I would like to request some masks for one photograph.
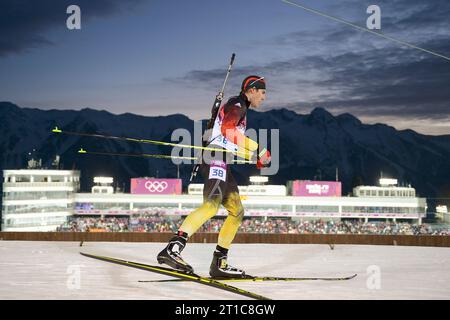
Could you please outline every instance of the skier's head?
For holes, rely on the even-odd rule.
[[[264,78],[256,75],[252,75],[245,78],[242,83],[241,88],[241,93],[246,95],[250,103],[250,107],[258,108],[265,99],[266,89],[266,84]]]

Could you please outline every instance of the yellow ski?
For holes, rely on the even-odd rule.
[[[168,268],[157,266],[150,265],[129,261],[108,257],[89,254],[80,252],[80,254],[87,257],[121,265],[161,274],[184,280],[195,282],[205,285],[237,294],[259,300],[270,300],[269,298],[262,296],[258,294],[235,287],[218,281],[210,278],[204,277],[194,274],[190,274],[180,271]]]

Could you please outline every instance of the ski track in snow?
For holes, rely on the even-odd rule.
[[[229,283],[234,286],[274,299],[450,299],[450,248],[352,245],[336,245],[334,251],[327,245],[271,244],[234,244],[230,250],[229,263],[242,268],[250,275],[292,277],[326,277],[347,276],[357,272],[357,278],[345,281],[256,282]],[[0,299],[130,299],[211,300],[250,299],[232,293],[190,282],[139,283],[138,280],[162,280],[170,277],[87,258],[80,255],[79,251],[143,263],[157,265],[156,255],[166,245],[162,243],[129,243],[85,242],[81,248],[78,242],[47,242],[1,241],[0,282]],[[183,256],[194,268],[197,273],[207,276],[215,245],[191,243],[183,252]],[[370,276],[368,269],[371,265],[380,270],[380,288],[370,289]],[[77,269],[79,273],[79,288],[73,285]]]

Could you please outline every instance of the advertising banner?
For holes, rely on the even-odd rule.
[[[314,196],[321,197],[339,197],[342,195],[341,186],[341,182],[325,181],[316,181],[298,180],[294,180],[292,187],[292,196],[306,196],[310,197]]]
[[[176,194],[178,195],[182,193],[182,179],[167,179],[145,178],[131,178],[131,194],[148,194],[171,195]]]

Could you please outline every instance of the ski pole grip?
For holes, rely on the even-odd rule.
[[[264,146],[263,150],[259,153],[259,158],[261,158],[266,152],[267,150]]]

